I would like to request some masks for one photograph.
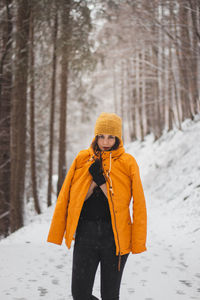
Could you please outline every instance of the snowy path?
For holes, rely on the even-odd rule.
[[[163,214],[161,207],[149,207],[148,212],[148,221],[149,225],[148,238],[148,252],[137,255],[130,255],[125,270],[121,290],[121,300],[130,300],[134,299],[141,300],[179,300],[200,299],[200,247],[199,238],[200,228],[197,227],[193,221],[192,228],[188,228],[189,218],[180,223],[181,216],[176,214],[175,208],[173,217],[168,213]],[[34,300],[38,299],[59,300],[64,300],[72,299],[70,295],[72,251],[68,251],[64,244],[60,247],[52,244],[46,243],[45,239],[48,231],[52,210],[50,210],[42,216],[36,218],[36,221],[22,229],[0,243],[0,267],[1,271],[0,276],[1,289],[0,294],[0,299],[5,300]],[[99,274],[97,274],[94,290],[94,295],[99,296]],[[190,230],[195,231],[196,238],[190,234]]]
[[[173,218],[169,215],[164,215],[160,209],[149,209],[149,233],[148,237],[149,243],[147,252],[139,256],[131,256],[131,269],[128,265],[127,275],[126,273],[123,280],[128,283],[125,288],[129,291],[129,295],[126,293],[126,299],[157,300],[200,299],[200,254],[199,249],[200,243],[191,236],[189,231],[184,229],[184,225],[180,223],[180,216],[175,215],[174,213]],[[132,297],[130,297],[130,291],[132,290]],[[180,232],[182,232],[182,236],[180,236]]]
[[[187,121],[183,125],[184,131],[176,131],[168,133],[162,137],[160,141],[153,143],[151,137],[147,138],[143,144],[138,142],[128,145],[129,153],[134,153],[143,173],[143,181],[148,211],[148,241],[147,245],[148,251],[142,254],[130,255],[124,273],[121,289],[121,300],[181,300],[200,299],[200,171],[199,151],[200,147],[200,121],[194,123]],[[70,291],[71,279],[72,250],[68,251],[64,244],[60,247],[46,242],[48,232],[53,211],[51,207],[43,215],[35,217],[33,222],[0,242],[0,300],[72,300]],[[94,289],[94,294],[99,297],[99,273],[97,273]]]

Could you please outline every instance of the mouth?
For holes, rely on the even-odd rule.
[[[103,150],[106,151],[110,149],[110,147],[103,147]]]

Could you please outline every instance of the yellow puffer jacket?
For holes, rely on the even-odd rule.
[[[116,255],[123,255],[130,252],[135,253],[139,253],[146,250],[146,237],[147,221],[145,199],[139,173],[139,168],[133,156],[125,152],[122,142],[117,150],[102,152],[102,163],[106,180],[108,196],[108,201],[110,209],[112,225],[116,247]],[[72,240],[75,234],[81,211],[85,198],[92,181],[92,177],[88,171],[89,167],[94,161],[94,154],[92,148],[81,151],[79,153],[73,162],[68,172],[58,197],[48,236],[48,241],[57,244],[61,244],[64,236],[67,247],[70,248]],[[131,219],[129,206],[131,201],[133,195],[133,218]]]

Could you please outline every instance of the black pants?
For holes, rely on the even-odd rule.
[[[72,282],[72,295],[74,300],[85,300],[98,299],[92,295],[92,291],[96,272],[99,263],[100,263],[101,281],[101,296],[103,300],[118,300],[119,298],[120,285],[123,271],[128,255],[128,254],[121,256],[120,272],[118,269],[118,257],[115,252],[116,251],[111,222],[95,221],[79,221],[76,236],[73,255]]]

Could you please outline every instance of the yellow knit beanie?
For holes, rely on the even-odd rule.
[[[122,137],[122,121],[120,117],[114,113],[108,113],[102,112],[104,113],[101,113],[96,122],[95,129],[95,135],[106,134],[112,135],[118,137],[121,141]]]

